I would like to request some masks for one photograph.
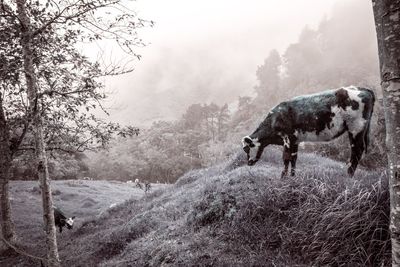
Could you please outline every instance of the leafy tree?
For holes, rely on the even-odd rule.
[[[218,139],[221,141],[225,140],[225,137],[228,131],[229,127],[230,113],[228,104],[224,104],[219,110],[217,116],[217,125]]]
[[[277,98],[276,95],[280,93],[280,70],[282,63],[281,58],[278,52],[275,49],[270,52],[269,56],[265,59],[263,64],[257,68],[256,75],[259,84],[255,86],[255,90],[257,94],[256,103],[257,105],[265,108],[267,105],[267,103],[271,103],[276,102]]]
[[[183,116],[183,123],[185,128],[190,129],[196,129],[200,128],[204,118],[204,113],[203,108],[201,104],[191,104],[193,105],[189,106]]]
[[[252,98],[248,96],[238,97],[238,105],[237,110],[232,119],[231,125],[235,126],[241,124],[249,124],[249,121],[253,116],[256,110],[255,105]]]
[[[205,122],[205,126],[207,134],[211,139],[213,141],[215,141],[217,132],[217,120],[219,109],[219,107],[214,103],[208,104],[210,105],[205,104],[203,107],[203,114]]]
[[[106,96],[98,91],[103,87],[98,81],[100,76],[121,74],[132,70],[132,67],[110,64],[101,68],[99,63],[93,63],[76,51],[76,44],[81,41],[112,40],[117,42],[124,51],[138,57],[133,50],[135,46],[143,44],[136,34],[136,28],[144,26],[144,21],[137,18],[136,14],[125,7],[121,1],[112,1],[108,0],[72,2],[68,1],[55,2],[51,1],[44,2],[19,0],[15,2],[2,0],[1,11],[2,26],[0,34],[9,38],[0,40],[4,51],[0,59],[5,67],[1,69],[3,91],[0,104],[3,112],[6,106],[7,110],[1,119],[5,130],[2,134],[1,142],[2,154],[7,155],[1,165],[4,174],[2,182],[2,214],[10,213],[7,208],[8,196],[8,185],[10,161],[18,149],[34,150],[36,155],[36,168],[41,182],[48,251],[48,262],[51,267],[59,265],[52,208],[51,192],[48,175],[46,149],[57,149],[69,152],[107,144],[114,132],[123,135],[138,133],[133,127],[122,131],[120,126],[99,120],[94,115],[82,113],[82,108],[89,111],[101,106],[100,101]],[[6,221],[2,220],[3,226],[11,224]],[[6,215],[2,218],[8,220],[11,216]],[[104,14],[110,15],[105,19]],[[12,75],[6,73],[11,71]]]

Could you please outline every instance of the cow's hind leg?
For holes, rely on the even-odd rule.
[[[359,132],[356,136],[353,136],[353,134],[349,132],[349,136],[351,147],[351,152],[350,165],[348,169],[348,173],[351,177],[354,175],[355,171],[365,149],[364,135],[364,131]]]

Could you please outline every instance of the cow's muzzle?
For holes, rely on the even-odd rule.
[[[257,161],[258,160],[248,160],[248,164],[249,166],[253,166]]]

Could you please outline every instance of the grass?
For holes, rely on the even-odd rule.
[[[175,185],[156,190],[140,199],[128,200],[84,221],[78,228],[73,231],[60,247],[60,256],[65,266],[228,266],[390,266],[389,213],[389,199],[387,177],[379,172],[357,170],[354,178],[348,178],[344,164],[311,154],[299,153],[298,176],[280,179],[281,167],[281,153],[273,147],[267,151],[258,164],[248,167],[242,154],[222,164],[205,169],[191,171],[180,178]]]
[[[225,229],[232,234],[227,239],[236,243],[240,250],[250,252],[248,257],[264,255],[265,260],[269,257],[271,251],[275,251],[300,263],[317,266],[390,266],[390,247],[388,226],[389,222],[389,196],[385,178],[376,180],[372,175],[359,176],[357,180],[349,182],[338,177],[327,176],[322,179],[311,174],[305,174],[295,178],[290,178],[283,181],[275,180],[271,181],[270,187],[266,187],[254,200],[243,203],[234,219]]]

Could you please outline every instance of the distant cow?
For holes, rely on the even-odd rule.
[[[151,183],[147,181],[146,180],[144,184],[145,185],[145,189],[144,190],[146,194],[149,190],[150,192],[151,187]]]
[[[295,172],[298,148],[299,143],[304,141],[317,142],[324,142],[332,140],[347,132],[350,140],[351,148],[351,154],[350,165],[348,169],[348,175],[353,176],[355,171],[364,151],[366,151],[369,141],[369,135],[370,123],[375,100],[375,96],[372,90],[351,86],[343,88],[326,91],[315,94],[296,97],[289,101],[283,102],[279,104],[270,111],[265,119],[255,131],[250,136],[245,136],[242,140],[243,148],[247,155],[248,159],[248,165],[254,165],[259,159],[265,147],[271,144],[284,146],[283,156],[284,166],[282,177],[288,174],[289,161],[291,164],[291,175],[294,176]]]
[[[55,225],[57,227],[59,227],[59,232],[61,233],[62,231],[62,229],[65,225],[68,229],[72,229],[75,217],[75,216],[68,218],[64,215],[64,214],[59,208],[55,207],[53,207],[54,211]]]

